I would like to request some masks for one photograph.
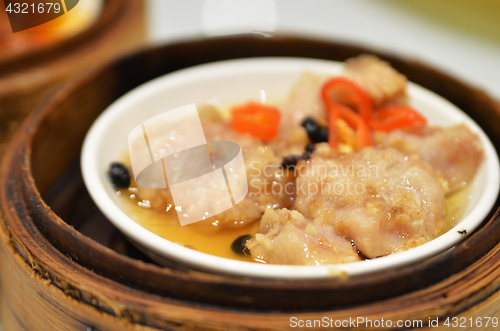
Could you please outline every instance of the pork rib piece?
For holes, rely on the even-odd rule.
[[[444,189],[446,185],[426,162],[422,161],[418,156],[408,156],[394,149],[377,150],[373,148],[365,148],[360,153],[342,154],[325,146],[319,147],[308,162],[302,161],[298,166],[296,189],[297,194],[294,208],[319,227],[331,226],[336,234],[353,242],[358,250],[367,257],[372,258],[385,255],[417,246],[437,237],[442,231],[445,225],[445,198]]]
[[[361,260],[350,241],[335,234],[331,226],[321,226],[304,217],[301,213],[284,208],[279,210],[267,209],[260,223],[260,231],[246,243],[254,259],[265,263],[293,265],[318,265],[353,262]]]
[[[395,148],[408,155],[416,154],[431,165],[436,172],[440,173],[447,182],[451,193],[463,187],[473,179],[484,158],[484,153],[481,142],[478,136],[471,131],[466,125],[461,124],[449,127],[426,127],[411,131],[394,131],[387,134],[381,133],[377,133],[376,138],[377,143],[386,148]]]
[[[381,106],[388,103],[404,103],[406,99],[406,91],[407,81],[406,77],[395,70],[386,62],[372,55],[362,55],[347,60],[343,71],[343,75],[355,81],[368,92],[376,109]]]

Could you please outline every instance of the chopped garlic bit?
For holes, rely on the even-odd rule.
[[[143,200],[140,202],[138,202],[138,204],[140,207],[147,208],[151,208],[151,205],[149,200]]]

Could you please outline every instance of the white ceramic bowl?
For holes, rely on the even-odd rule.
[[[132,129],[149,118],[171,109],[192,103],[205,103],[211,99],[217,99],[221,105],[229,105],[243,102],[249,99],[259,99],[259,92],[264,89],[268,100],[284,100],[295,81],[303,72],[308,71],[326,75],[334,75],[340,72],[343,64],[331,61],[296,58],[256,58],[225,61],[197,66],[182,70],[160,77],[138,87],[123,96],[111,105],[98,117],[85,138],[81,158],[83,177],[90,194],[99,208],[114,225],[152,257],[172,259],[202,270],[239,275],[282,278],[325,278],[340,275],[360,275],[397,267],[424,259],[448,249],[466,237],[457,231],[464,230],[469,234],[481,223],[494,205],[499,189],[499,160],[493,145],[478,125],[464,113],[445,99],[415,84],[409,83],[409,92],[413,106],[426,116],[431,124],[447,126],[463,122],[480,137],[487,157],[472,185],[462,219],[455,227],[436,239],[410,250],[375,259],[346,264],[319,266],[297,266],[269,265],[238,261],[205,254],[182,246],[162,238],[147,230],[128,217],[106,175],[110,163],[121,158],[128,149],[127,138]]]

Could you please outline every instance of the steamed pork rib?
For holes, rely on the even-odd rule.
[[[307,117],[311,117],[326,124],[327,118],[325,110],[321,100],[319,91],[326,78],[312,73],[304,73],[293,86],[285,102],[279,106],[282,116],[280,121],[279,130],[276,138],[269,143],[269,146],[282,156],[293,155],[299,155],[303,153],[304,147],[309,141],[306,130],[301,125],[302,121]]]
[[[424,127],[417,130],[409,131],[394,131],[386,134],[378,133],[376,137],[377,142],[384,148],[392,147],[397,149],[408,155],[416,154],[431,165],[436,172],[440,173],[447,182],[451,193],[463,187],[473,179],[484,158],[482,145],[478,136],[471,131],[467,126],[461,124],[450,127]]]
[[[249,191],[246,198],[231,209],[201,222],[205,224],[210,223],[221,228],[239,226],[258,221],[267,208],[276,208],[289,207],[293,206],[295,179],[292,172],[284,172],[280,166],[284,157],[290,155],[301,155],[304,151],[304,147],[309,141],[306,131],[300,124],[305,117],[310,116],[326,121],[326,115],[318,91],[326,78],[311,74],[304,74],[293,87],[286,102],[280,106],[281,116],[280,125],[277,137],[267,144],[249,134],[243,134],[231,129],[215,107],[205,106],[199,112],[202,126],[207,141],[230,141],[235,142],[241,147],[246,169]],[[169,189],[152,189],[140,187],[136,193],[137,199],[149,201],[149,207],[159,211],[172,210],[173,199]]]
[[[364,88],[371,98],[375,109],[387,103],[404,103],[406,98],[406,89],[407,81],[406,77],[398,72],[390,66],[390,64],[372,55],[363,55],[347,60],[342,75],[347,77],[357,82],[360,86]]]
[[[202,125],[207,141],[230,141],[238,143],[241,148],[244,159],[248,185],[248,194],[244,199],[233,207],[215,216],[203,220],[199,224],[212,224],[220,228],[239,226],[257,221],[261,218],[265,210],[270,207],[274,208],[291,207],[293,203],[294,191],[294,179],[289,172],[284,172],[280,166],[283,157],[277,155],[275,151],[258,139],[246,134],[241,134],[228,128],[226,123],[217,116],[216,110],[207,108],[200,114]],[[159,211],[172,210],[173,199],[169,189],[153,189],[138,187],[136,195],[138,199],[149,201],[150,207]],[[204,197],[209,200],[214,198],[208,194]]]
[[[198,110],[206,141],[230,141],[239,144],[243,156],[249,192],[244,199],[228,210],[190,225],[185,229],[199,231],[212,241],[211,233],[231,240],[231,247],[247,248],[253,261],[272,264],[299,265],[322,265],[360,261],[360,256],[374,258],[416,247],[439,236],[452,225],[445,214],[445,195],[461,189],[473,179],[485,156],[480,139],[463,124],[446,128],[428,127],[426,118],[407,103],[407,79],[384,61],[370,55],[362,55],[346,61],[342,72],[337,78],[305,72],[293,86],[286,100],[276,105],[249,101],[231,107],[227,119],[217,107],[201,106]],[[133,179],[130,187],[115,178],[114,187],[127,189],[133,193],[130,197],[137,200],[139,206],[167,213],[166,222],[179,223],[170,189],[136,187]],[[211,186],[199,185],[180,193],[187,201],[191,196],[203,197],[191,204],[207,215],[210,207],[219,200]],[[207,147],[203,163],[189,157],[178,157],[176,167],[192,175],[207,171]],[[175,135],[159,137],[158,142],[178,139],[177,133],[187,131],[177,127]],[[148,161],[150,156],[146,148],[138,148]],[[244,176],[235,170],[232,179],[237,181]],[[218,159],[217,150],[212,148],[211,160]],[[170,231],[168,240],[177,241]],[[233,249],[236,254],[247,254],[246,249],[240,252]],[[226,194],[226,186],[216,187]],[[256,226],[242,227],[253,222]],[[185,243],[195,247],[196,243]]]
[[[326,119],[326,115],[319,91],[326,80],[326,75],[325,77],[310,73],[304,73],[293,86],[285,103],[280,106],[282,117],[280,125],[280,129],[285,129],[291,126],[300,126],[300,124],[305,117],[312,117],[316,119]]]
[[[267,209],[260,223],[260,231],[245,244],[255,260],[267,263],[293,265],[318,265],[353,262],[361,260],[351,242],[337,235],[331,226],[319,225],[304,217],[301,213],[284,208],[279,210]]]
[[[297,195],[294,208],[319,227],[330,226],[336,234],[353,242],[358,250],[367,257],[374,258],[414,247],[437,237],[445,226],[445,215],[444,184],[429,165],[416,156],[407,156],[394,149],[377,150],[369,147],[358,153],[342,154],[325,146],[318,148],[309,161],[298,165],[296,189]]]

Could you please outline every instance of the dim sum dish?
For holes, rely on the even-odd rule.
[[[161,264],[176,261],[196,269],[227,274],[281,278],[318,278],[355,276],[393,268],[427,258],[449,249],[472,233],[494,206],[500,185],[498,156],[490,140],[477,124],[457,107],[429,90],[410,82],[387,63],[372,55],[360,55],[343,63],[303,58],[261,58],[232,60],[200,65],[168,74],[135,88],[110,105],[93,124],[85,139],[81,157],[81,167],[87,189],[103,214],[142,251]]]
[[[54,319],[61,330],[218,329],[281,329],[291,325],[292,314],[299,321],[328,319],[342,321],[364,316],[369,321],[421,320],[425,325],[459,316],[476,321],[477,316],[496,316],[500,270],[498,164],[490,140],[498,153],[500,112],[499,104],[485,93],[436,69],[417,61],[350,44],[285,35],[240,35],[184,41],[146,49],[91,71],[61,89],[22,124],[4,150],[0,175],[0,274],[2,289],[2,322],[5,329],[54,329]],[[377,89],[376,79],[367,85],[365,72],[383,73],[392,88]],[[462,149],[467,163],[448,157],[455,154],[454,148]],[[200,185],[185,188],[198,179]],[[174,141],[187,143],[181,148]]]

